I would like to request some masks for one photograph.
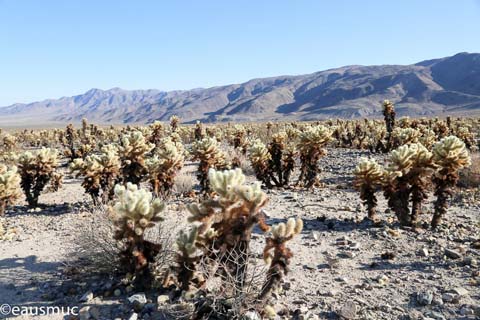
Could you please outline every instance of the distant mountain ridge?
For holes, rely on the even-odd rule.
[[[186,122],[248,121],[273,120],[309,120],[331,118],[356,118],[381,116],[381,100],[388,99],[394,102],[399,115],[414,116],[480,115],[480,53],[460,53],[450,57],[423,61],[413,65],[348,66],[297,76],[282,76],[256,79],[240,84],[234,84],[210,88],[164,92],[157,90],[135,90],[131,91],[115,88],[108,90],[92,89],[80,95],[24,104],[16,104],[0,109],[0,125],[30,121],[52,123],[78,122],[84,117],[95,123],[147,123],[156,120],[168,120],[170,116],[176,115]]]

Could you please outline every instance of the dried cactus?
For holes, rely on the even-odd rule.
[[[299,148],[301,164],[299,183],[303,183],[305,187],[309,188],[318,182],[317,180],[317,176],[319,172],[318,162],[320,158],[326,154],[326,150],[323,148],[331,139],[332,132],[327,128],[321,125],[318,126],[310,127],[299,135]]]
[[[354,181],[354,185],[360,192],[360,198],[363,200],[364,204],[367,208],[368,218],[372,220],[376,220],[376,213],[377,199],[375,195],[376,190],[381,186],[383,182],[384,172],[384,168],[375,161],[374,159],[362,158],[354,171],[355,178]]]
[[[263,182],[267,188],[271,188],[272,184],[271,180],[273,175],[271,169],[270,164],[272,160],[271,155],[265,145],[260,139],[257,139],[252,141],[248,150],[249,159],[253,168],[257,179]]]
[[[156,222],[160,222],[164,219],[160,215],[166,206],[158,199],[152,200],[152,193],[139,189],[135,184],[127,183],[126,187],[122,185],[115,185],[115,194],[117,201],[111,209],[114,215],[115,230],[114,239],[122,243],[121,258],[121,263],[127,272],[135,275],[134,284],[138,287],[149,287],[153,279],[150,265],[158,254],[162,248],[160,244],[149,242],[144,237],[146,230],[154,226]]]
[[[194,138],[195,140],[199,140],[203,139],[205,135],[203,129],[202,123],[200,121],[196,121],[194,133]]]
[[[19,156],[18,163],[19,172],[21,177],[21,186],[26,196],[29,206],[34,207],[38,205],[38,198],[40,194],[53,175],[58,165],[57,151],[49,148],[42,148],[41,150],[30,152],[29,151],[25,152]]]
[[[148,178],[153,189],[154,194],[158,196],[159,195],[168,196],[175,182],[175,178],[177,174],[183,166],[184,158],[181,149],[180,151],[170,138],[165,138],[161,144],[161,146],[153,156],[145,161],[148,174]]]
[[[130,182],[134,184],[139,184],[147,173],[145,165],[145,157],[155,146],[152,144],[147,142],[143,134],[139,131],[134,131],[122,137],[121,144],[118,149],[122,165],[122,175],[125,182]]]
[[[439,226],[444,215],[446,214],[448,205],[447,206],[448,199],[452,196],[453,190],[458,180],[458,170],[462,168],[467,167],[471,164],[471,159],[464,142],[455,136],[448,136],[435,144],[433,148],[433,161],[439,168],[433,179],[435,186],[435,195],[437,198],[434,205],[434,215],[431,224],[434,229]]]
[[[266,281],[259,295],[260,300],[268,297],[268,295],[279,287],[283,278],[288,272],[288,267],[290,263],[290,260],[293,255],[292,251],[286,247],[286,243],[303,230],[303,221],[300,219],[289,218],[286,224],[281,222],[271,228],[271,236],[267,238],[263,254],[264,259],[269,266],[267,273]]]
[[[0,165],[0,216],[3,216],[5,212],[7,206],[12,205],[20,196],[20,182],[21,180],[16,167],[9,168],[1,163]]]
[[[199,181],[201,188],[203,192],[208,192],[210,189],[209,184],[208,173],[211,168],[219,170],[226,169],[230,166],[226,162],[225,158],[225,154],[220,150],[219,145],[216,139],[207,137],[199,141],[196,141],[192,144],[191,151],[194,160],[198,160],[200,161],[197,172],[197,177]]]

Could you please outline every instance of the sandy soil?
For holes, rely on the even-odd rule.
[[[480,252],[473,244],[480,239],[480,198],[458,197],[453,202],[443,228],[434,233],[428,229],[412,230],[399,227],[381,195],[379,209],[383,223],[376,225],[364,220],[365,213],[356,191],[351,188],[351,172],[359,158],[366,152],[338,149],[330,150],[328,156],[321,161],[323,187],[313,191],[295,190],[267,190],[270,200],[265,210],[269,216],[268,223],[273,224],[294,216],[301,217],[306,224],[301,236],[291,241],[290,246],[295,254],[284,288],[289,288],[277,296],[275,309],[286,318],[314,319],[480,319],[480,283],[478,263]],[[93,213],[84,207],[89,200],[80,185],[80,180],[67,177],[63,186],[58,192],[42,194],[40,202],[46,206],[30,212],[22,203],[8,212],[4,220],[8,228],[16,228],[14,240],[0,242],[0,305],[6,303],[12,306],[75,306],[84,311],[81,318],[87,318],[86,305],[90,308],[88,315],[93,319],[155,319],[146,309],[136,314],[126,299],[136,292],[127,293],[122,289],[119,297],[112,295],[112,277],[93,274],[77,274],[72,271],[72,261],[79,233],[91,221]],[[183,205],[191,199],[172,200],[165,215],[169,217],[165,223],[168,228],[177,229],[184,225],[188,215]],[[254,251],[259,254],[264,242],[263,234],[254,234]],[[431,198],[425,205],[423,220],[428,221],[431,217]],[[39,319],[70,319],[74,317],[60,315],[39,317]],[[146,297],[156,304],[156,292],[148,292]],[[85,299],[81,297],[90,291],[94,294]],[[30,319],[32,316],[17,316],[16,319]],[[195,168],[191,165],[185,168],[190,171]]]

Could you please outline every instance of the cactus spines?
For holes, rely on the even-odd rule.
[[[384,172],[384,168],[375,161],[374,159],[362,158],[354,171],[355,178],[354,181],[354,185],[360,192],[360,197],[363,201],[367,209],[368,218],[372,220],[376,220],[376,213],[377,199],[375,195],[377,188],[381,186],[383,182]]]
[[[5,212],[7,206],[13,204],[20,196],[20,182],[21,180],[16,167],[9,168],[1,163],[0,165],[0,216],[3,216]]]
[[[135,284],[141,287],[149,287],[152,280],[152,274],[149,267],[161,249],[161,245],[147,241],[144,236],[146,230],[162,220],[161,214],[166,205],[158,199],[152,200],[152,194],[128,182],[126,186],[120,185],[116,185],[114,190],[117,200],[112,208],[116,230],[114,236],[115,240],[121,241],[123,245],[121,252],[121,262],[128,272],[135,275]]]
[[[300,234],[303,228],[303,221],[300,219],[289,218],[287,223],[282,223],[272,226],[271,231],[271,236],[266,239],[266,244],[263,253],[264,260],[270,265],[267,271],[267,279],[261,290],[259,297],[261,299],[265,299],[273,291],[277,289],[280,284],[282,279],[288,272],[288,267],[290,263],[290,260],[293,255],[292,251],[286,247],[286,243],[294,237],[295,235]]]
[[[122,139],[118,151],[122,164],[122,175],[125,182],[130,182],[137,185],[142,180],[146,173],[145,162],[146,154],[150,152],[154,147],[155,145],[147,142],[141,131],[134,131],[122,137]]]
[[[437,198],[434,205],[434,215],[431,224],[433,228],[438,227],[443,217],[447,213],[448,200],[451,196],[454,188],[458,180],[458,170],[462,168],[467,167],[471,164],[471,159],[464,142],[455,136],[449,136],[442,139],[433,146],[433,160],[439,168],[435,174],[433,180],[435,187],[435,195]]]
[[[18,166],[21,179],[21,186],[26,196],[29,206],[34,207],[38,205],[38,198],[40,194],[53,175],[58,164],[57,152],[53,149],[47,148],[43,148],[34,152],[27,151],[20,155],[18,159]]]
[[[309,188],[318,182],[317,177],[319,171],[318,162],[320,158],[326,154],[326,150],[323,148],[331,139],[332,132],[327,127],[321,125],[310,127],[299,134],[299,146],[298,146],[300,154],[301,165],[299,182],[303,182],[305,187]]]

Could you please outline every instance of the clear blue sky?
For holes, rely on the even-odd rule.
[[[350,64],[407,64],[430,58],[441,57],[464,51],[480,53],[480,0],[349,0],[314,0],[310,1],[294,0],[185,1],[59,0],[0,0],[0,106],[18,102],[27,102],[82,93],[93,87],[104,89],[119,87],[126,89],[141,89],[154,88],[163,90],[186,89],[242,82],[253,78],[287,74],[302,74]]]

